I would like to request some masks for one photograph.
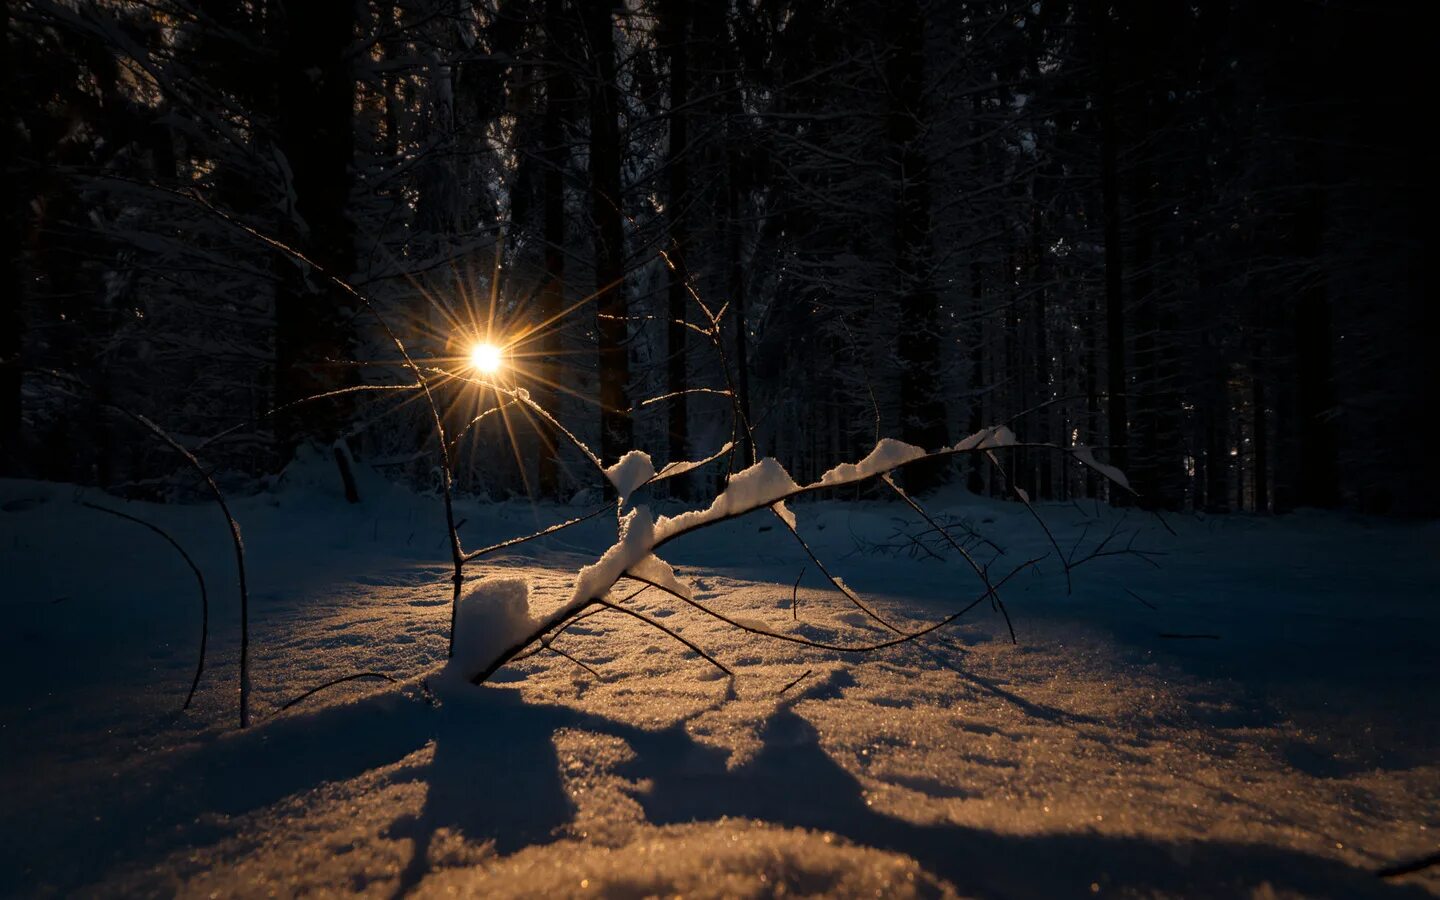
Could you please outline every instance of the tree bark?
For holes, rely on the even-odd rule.
[[[1123,470],[1128,466],[1128,423],[1126,377],[1126,337],[1123,280],[1122,218],[1119,202],[1119,136],[1111,26],[1108,5],[1098,0],[1092,0],[1091,11],[1099,74],[1099,122],[1101,133],[1101,195],[1104,236],[1105,306],[1107,348],[1107,387],[1108,393],[1109,457],[1111,464]],[[1111,502],[1118,506],[1129,505],[1129,494],[1111,490]]]
[[[900,334],[899,339],[901,439],[931,451],[949,442],[945,404],[940,394],[939,301],[932,280],[930,171],[924,143],[925,103],[924,15],[917,1],[908,0],[891,9],[890,19],[895,30],[887,70],[891,93],[887,133],[898,164],[896,266],[900,280]],[[906,486],[914,492],[932,489],[944,481],[949,465],[939,460],[907,467],[904,474]]]
[[[22,357],[25,326],[23,311],[24,283],[22,276],[21,255],[24,209],[17,167],[19,152],[14,92],[15,84],[11,53],[0,53],[0,173],[0,234],[0,332],[0,474],[17,475],[23,473],[23,455],[22,451],[23,419],[22,401],[23,371]],[[11,22],[10,0],[0,0],[0,38],[8,47]]]
[[[688,0],[667,0],[662,9],[664,38],[669,42],[668,52],[670,73],[669,147],[668,151],[669,185],[666,219],[671,267],[667,287],[667,393],[671,394],[668,404],[668,449],[671,462],[688,458],[688,399],[687,312],[689,307],[687,257],[689,236],[686,218],[689,206],[688,135],[689,114],[685,107],[689,98],[688,46],[690,9]],[[689,497],[689,477],[683,474],[670,479],[670,495],[683,499]]]
[[[591,212],[594,229],[599,381],[599,402],[601,409],[601,457],[606,465],[613,463],[633,446],[633,422],[628,411],[627,298],[625,284],[624,235],[621,205],[621,153],[618,117],[619,109],[611,4],[600,0],[585,0],[583,17],[590,56],[590,132],[589,151]]]
[[[355,4],[344,0],[290,0],[278,6],[280,40],[276,127],[277,146],[289,170],[292,204],[282,228],[287,243],[333,275],[348,279],[354,267],[353,225],[347,212],[352,181],[354,78],[349,53],[354,36]],[[351,337],[347,326],[349,298],[321,273],[288,257],[277,261],[280,276],[276,302],[276,404],[282,405],[353,382],[352,369],[333,365],[350,355]],[[339,437],[349,404],[330,402],[305,406],[303,415],[282,415],[277,425],[282,465],[303,440],[314,439],[328,444]]]
[[[542,197],[544,240],[544,280],[539,295],[539,360],[537,364],[536,399],[544,409],[558,416],[562,316],[564,311],[566,218],[564,172],[569,156],[566,140],[566,125],[574,99],[574,83],[563,57],[569,44],[566,38],[570,33],[564,0],[545,0],[547,74],[545,108],[542,130]],[[541,495],[559,499],[558,434],[553,424],[543,418],[538,421],[540,444],[537,465],[537,481]]]

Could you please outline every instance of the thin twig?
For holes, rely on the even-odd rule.
[[[241,624],[239,707],[240,728],[249,727],[249,668],[248,592],[243,539],[238,522],[232,514],[222,492],[208,471],[191,451],[182,445],[166,431],[145,416],[108,401],[96,401],[106,408],[116,411],[140,425],[180,455],[201,477],[220,508],[229,528],[237,566]],[[77,385],[89,391],[88,385],[76,376],[48,369],[36,369],[40,372],[61,381]]]
[[[614,509],[614,503],[607,503],[586,514],[548,527],[524,536],[509,539],[465,554],[463,561],[467,563],[494,552],[529,542],[555,533],[595,517],[603,513]]]
[[[208,637],[208,621],[209,617],[207,588],[201,570],[180,544],[165,531],[152,523],[133,515],[114,509],[82,501],[82,506],[121,518],[143,526],[161,537],[173,547],[190,569],[196,578],[202,606],[202,623],[197,664],[190,688],[181,709],[188,709],[192,701],[205,666]]]
[[[1127,593],[1136,600],[1151,610],[1159,610],[1156,606],[1129,588],[1123,588]]]
[[[783,695],[791,688],[795,686],[800,682],[812,674],[813,669],[807,669],[804,673],[787,684],[778,692],[778,695]]]
[[[792,612],[792,620],[798,621],[798,588],[807,568],[803,566],[792,587],[792,602],[791,606]]]
[[[551,651],[573,663],[590,674],[598,680],[604,683],[605,679],[604,676],[592,667],[565,651],[551,645],[547,645],[544,649]]]
[[[865,615],[893,633],[902,634],[902,630],[882,616],[861,598],[857,593],[831,572],[799,533],[797,528],[778,509],[779,503],[770,504],[770,509],[776,519],[781,522],[829,582],[857,608]]]
[[[886,473],[880,478],[884,483],[929,524],[956,550],[969,565],[985,586],[989,595],[994,599],[1003,617],[1008,629],[1012,644],[1018,644],[1012,622],[1003,601],[990,582],[987,571],[978,564],[967,550],[963,547],[917,502],[895,483],[890,474]]]
[[[319,692],[334,686],[351,681],[370,678],[385,680],[393,684],[399,684],[399,680],[389,675],[378,672],[360,672],[341,677],[322,684],[309,690],[281,706],[276,712],[284,712],[302,701]]]
[[[819,641],[750,626],[682,595],[664,586],[628,573],[625,577],[646,583],[665,592],[707,615],[745,632],[817,649],[846,653],[868,653],[903,644],[915,640],[950,624],[981,603],[989,596],[988,592],[980,595],[960,610],[913,632],[904,633],[896,638],[876,643],[860,645],[842,645]],[[998,589],[1019,571],[1034,565],[1045,557],[1034,558],[1018,565],[994,586]]]
[[[686,646],[727,675],[733,677],[734,673],[731,669],[691,641],[658,621],[635,610],[630,609],[605,600],[596,600],[599,606],[617,611],[633,617],[663,632]],[[668,592],[668,589],[658,585],[652,585]]]

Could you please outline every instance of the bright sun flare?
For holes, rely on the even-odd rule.
[[[498,371],[502,365],[502,352],[500,347],[487,343],[479,343],[472,346],[469,356],[470,362],[474,368],[482,373],[490,374]]]

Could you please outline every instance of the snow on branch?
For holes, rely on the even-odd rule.
[[[780,462],[767,457],[731,476],[723,490],[704,508],[655,519],[648,506],[638,505],[618,515],[619,535],[615,543],[593,563],[578,570],[566,603],[524,635],[512,640],[513,630],[503,631],[509,642],[490,658],[468,655],[463,663],[473,683],[480,684],[499,668],[556,628],[562,628],[595,605],[611,605],[604,598],[622,577],[660,590],[704,614],[746,632],[821,649],[845,652],[871,652],[913,640],[944,626],[987,599],[999,606],[1010,624],[997,590],[1014,574],[1039,562],[1029,559],[996,582],[944,528],[891,480],[890,473],[922,460],[946,458],[963,453],[982,452],[992,457],[995,448],[1027,446],[1071,454],[1084,463],[1082,455],[1057,445],[1020,443],[1006,426],[982,430],[948,447],[930,451],[893,439],[882,439],[862,461],[837,465],[810,484],[799,485]],[[654,553],[658,548],[688,533],[762,509],[769,509],[799,537],[794,516],[784,502],[798,496],[860,483],[879,476],[960,552],[984,584],[984,591],[961,611],[913,631],[903,631],[883,620],[838,578],[826,573],[832,583],[854,603],[895,632],[897,637],[872,644],[848,645],[815,641],[730,617],[699,602],[669,564]],[[657,477],[648,454],[633,450],[614,465],[602,470],[621,496],[620,509],[638,487]],[[1123,474],[1105,465],[1099,472],[1127,489]],[[824,569],[817,555],[810,557]]]

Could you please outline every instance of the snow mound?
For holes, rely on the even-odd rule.
[[[662,517],[655,525],[656,543],[711,522],[768,505],[798,490],[798,486],[783,466],[776,459],[767,457],[730,477],[725,488],[706,510],[695,510],[672,517]]]
[[[878,442],[871,453],[858,463],[843,463],[824,473],[819,481],[820,485],[838,485],[852,483],[893,469],[927,455],[923,448],[890,438],[885,438]]]
[[[671,565],[653,554],[651,554],[629,568],[629,573],[645,580],[686,599],[693,599],[693,595],[689,587],[679,580]]]
[[[631,450],[624,455],[613,465],[605,469],[605,476],[615,488],[622,506],[626,503],[633,492],[653,478],[656,473],[652,460],[648,454],[639,450]]]
[[[462,597],[456,613],[453,653],[444,670],[443,677],[449,679],[466,680],[483,671],[506,649],[533,632],[537,624],[529,610],[529,583],[522,578],[507,577],[486,579],[477,583]]]

